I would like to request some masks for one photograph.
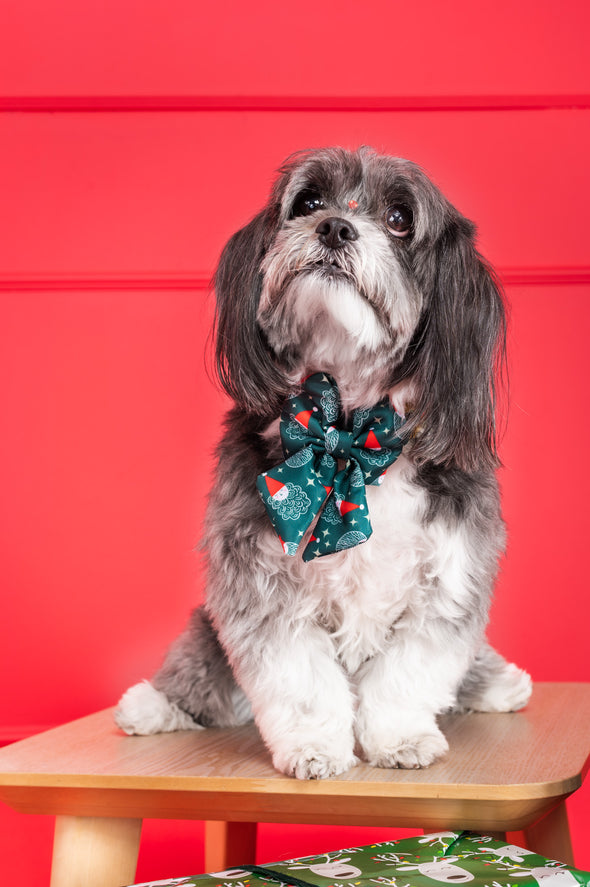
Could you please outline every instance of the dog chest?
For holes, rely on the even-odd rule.
[[[409,465],[402,457],[387,473],[381,486],[367,487],[367,497],[373,533],[367,542],[347,551],[319,558],[307,564],[291,561],[306,592],[312,600],[318,617],[332,635],[339,656],[349,670],[354,671],[362,661],[384,647],[391,638],[393,626],[407,609],[410,602],[414,611],[420,606],[420,601],[432,579],[432,543],[422,523],[422,516],[425,510],[424,493],[409,481]]]

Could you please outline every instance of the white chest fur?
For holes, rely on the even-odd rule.
[[[348,551],[332,554],[305,564],[297,554],[293,559],[283,556],[282,565],[289,570],[300,589],[298,612],[302,619],[314,618],[321,622],[331,634],[339,659],[349,672],[354,673],[363,661],[383,649],[391,640],[394,627],[422,622],[427,607],[440,607],[446,595],[441,596],[440,577],[451,569],[462,571],[465,555],[461,534],[444,529],[435,522],[425,527],[426,495],[420,488],[411,482],[412,466],[403,455],[388,470],[381,485],[367,487],[367,498],[373,533],[369,541]],[[456,586],[459,593],[460,581]]]

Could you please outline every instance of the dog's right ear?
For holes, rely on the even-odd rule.
[[[257,322],[257,313],[262,285],[261,263],[274,233],[276,210],[272,203],[231,238],[223,250],[214,278],[216,295],[215,346],[217,375],[225,391],[239,404],[249,411],[264,415],[276,415],[280,410],[287,388],[285,377],[276,363],[272,352]]]

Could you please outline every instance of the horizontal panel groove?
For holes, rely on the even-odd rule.
[[[244,96],[218,95],[209,96],[193,95],[180,96],[156,95],[0,96],[0,111],[31,112],[63,112],[204,111],[241,112],[245,111],[270,112],[353,112],[506,111],[590,109],[590,94],[567,94],[545,95],[530,94],[518,95],[502,95],[323,96],[256,95]]]
[[[527,267],[497,268],[497,273],[504,284],[508,286],[525,285],[577,285],[590,283],[590,266],[572,266],[542,267]]]
[[[106,273],[90,275],[73,273],[61,275],[48,274],[30,275],[13,275],[0,273],[0,290],[25,291],[94,290],[151,290],[210,290],[212,275],[195,273],[179,274],[163,274],[113,275]]]
[[[107,273],[90,275],[72,273],[60,275],[51,274],[27,275],[0,274],[0,291],[114,290],[149,290],[182,290],[207,291],[211,289],[212,274],[196,273],[178,274],[145,273],[136,275],[111,275]],[[509,286],[529,285],[534,286],[553,285],[551,286],[590,284],[590,266],[573,266],[543,267],[526,267],[496,268],[497,274],[504,285]]]

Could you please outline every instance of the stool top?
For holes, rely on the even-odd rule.
[[[449,828],[451,815],[466,828],[473,810],[495,810],[490,822],[512,810],[509,831],[533,812],[545,811],[581,786],[590,758],[590,683],[537,683],[527,709],[511,714],[470,713],[446,715],[439,720],[451,747],[446,757],[425,770],[390,770],[374,768],[362,763],[339,777],[305,783],[277,773],[254,725],[226,729],[216,728],[143,737],[126,736],[115,727],[111,708],[0,749],[0,799],[23,812],[213,819],[403,825],[417,815],[437,827],[441,821],[438,815],[423,817],[439,806]]]

